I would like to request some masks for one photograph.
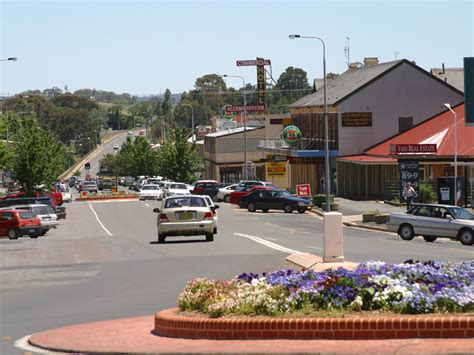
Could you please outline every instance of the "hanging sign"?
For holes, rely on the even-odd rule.
[[[286,127],[285,127],[281,135],[282,140],[289,145],[294,145],[298,143],[300,141],[301,137],[301,131],[298,127],[291,125]]]

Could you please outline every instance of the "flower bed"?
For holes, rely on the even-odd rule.
[[[136,199],[138,198],[138,194],[125,194],[113,193],[111,194],[105,194],[95,195],[89,194],[85,196],[81,196],[77,198],[76,197],[76,201],[107,200],[114,199]]]
[[[259,275],[250,273],[240,275],[230,281],[218,281],[201,278],[190,281],[178,299],[179,311],[184,312],[195,312],[212,318],[237,315],[248,316],[277,316],[308,313],[316,311],[380,311],[407,314],[452,313],[465,313],[474,312],[474,260],[460,263],[424,262],[424,263],[408,261],[402,264],[388,264],[381,262],[368,262],[360,264],[352,271],[342,269],[317,272],[309,270],[302,271],[284,270]]]

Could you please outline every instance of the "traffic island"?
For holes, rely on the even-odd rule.
[[[319,318],[283,318],[265,317],[225,318],[189,317],[178,314],[178,309],[174,308],[155,313],[154,335],[178,338],[203,339],[322,339],[339,340],[390,339],[425,338],[474,338],[474,317],[462,315],[431,316],[407,315],[376,316],[369,317]]]
[[[136,200],[138,199],[138,195],[132,194],[134,195],[126,194],[121,194],[99,195],[91,195],[87,195],[81,196],[75,199],[75,201],[97,201],[118,200]]]

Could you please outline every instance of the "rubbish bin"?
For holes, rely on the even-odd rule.
[[[456,195],[457,205],[455,202],[454,190],[455,190],[455,177],[438,177],[438,203],[441,204],[454,205],[463,206],[465,198],[464,177],[457,177],[456,186]]]

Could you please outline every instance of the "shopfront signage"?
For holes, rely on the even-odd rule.
[[[372,125],[372,112],[346,112],[342,113],[342,127],[371,127]]]
[[[315,164],[322,161],[321,160],[320,158],[304,157],[288,157],[289,164]]]
[[[278,175],[285,175],[286,173],[286,162],[269,161],[269,162],[266,163],[267,173],[267,175],[273,175],[271,176]]]
[[[225,119],[218,119],[216,123],[217,123],[217,127],[222,130],[236,128],[237,126],[237,122],[233,120]]]
[[[244,110],[244,106],[226,106],[225,109],[226,114],[229,115],[234,112],[244,112],[246,108],[247,113],[248,112],[258,112],[267,110],[265,105],[247,105]]]
[[[399,171],[400,175],[399,192],[400,202],[404,202],[403,196],[403,192],[409,181],[415,190],[418,197],[419,195],[419,162],[411,160],[399,160]]]
[[[255,66],[259,65],[263,66],[264,65],[271,65],[271,60],[268,59],[258,58],[255,60],[237,60],[236,63],[237,66]]]
[[[421,153],[426,154],[436,154],[437,150],[437,145],[435,144],[393,144],[391,145],[390,146],[390,153],[393,154],[417,154]]]
[[[474,126],[474,57],[464,57],[464,100],[465,104],[464,109],[465,107],[465,122],[466,126]]]
[[[300,184],[296,185],[297,195],[299,197],[311,197],[311,191],[310,184],[308,183],[306,184]]]
[[[301,131],[298,127],[291,125],[284,128],[281,135],[282,140],[289,145],[294,145],[298,143],[301,139]]]

